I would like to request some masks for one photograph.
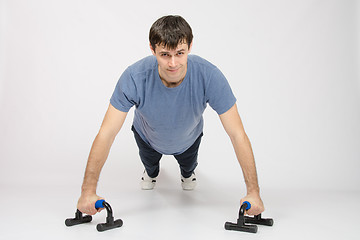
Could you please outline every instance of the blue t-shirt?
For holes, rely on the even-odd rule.
[[[173,88],[169,88],[164,85],[159,77],[158,64],[155,56],[148,56],[128,67],[121,76],[118,82],[109,103],[117,109],[124,112],[128,112],[131,107],[135,105],[135,109],[133,125],[143,140],[159,153],[170,155],[174,155],[182,153],[190,147],[200,135],[203,130],[203,113],[208,103],[219,115],[230,109],[235,104],[236,99],[225,77],[217,67],[199,56],[193,55],[188,55],[188,63],[186,75],[182,83],[178,86]]]

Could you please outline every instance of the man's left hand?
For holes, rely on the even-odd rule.
[[[241,199],[240,204],[242,205],[243,202],[246,201],[250,202],[251,206],[251,208],[245,212],[247,213],[245,214],[252,215],[258,215],[264,211],[265,210],[264,205],[261,199],[259,194],[255,193],[256,194],[247,194],[247,196]]]

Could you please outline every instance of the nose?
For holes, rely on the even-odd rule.
[[[176,65],[175,56],[171,56],[171,57],[168,63],[169,67],[173,68],[177,66]]]

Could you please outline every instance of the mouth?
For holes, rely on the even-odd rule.
[[[176,73],[179,69],[179,68],[175,69],[167,69],[168,71],[172,73]]]

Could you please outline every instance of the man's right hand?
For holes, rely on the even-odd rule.
[[[97,200],[104,199],[95,194],[88,194],[82,193],[78,201],[77,208],[79,211],[85,214],[94,215],[98,212],[99,212],[104,209],[103,208],[97,209],[95,207],[95,203]]]

